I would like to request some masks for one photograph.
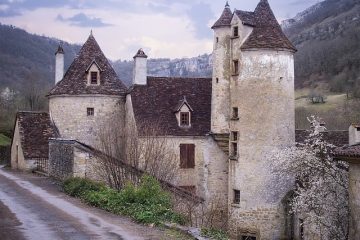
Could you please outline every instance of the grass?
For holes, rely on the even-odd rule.
[[[6,136],[2,134],[0,134],[0,146],[7,146],[11,144],[11,139]]]
[[[171,199],[169,193],[163,190],[158,182],[155,178],[148,176],[144,176],[141,180],[139,187],[129,183],[120,191],[115,190],[108,187],[103,184],[86,179],[78,178],[71,178],[65,181],[63,184],[64,191],[71,196],[78,197],[91,206],[97,207],[116,214],[129,216],[139,223],[160,225],[166,222],[171,222],[179,224],[184,224],[185,222],[183,216],[177,213],[172,210]]]
[[[227,233],[225,231],[216,229],[208,228],[202,228],[201,231],[201,235],[210,239],[219,240],[225,240],[229,239],[229,237]]]

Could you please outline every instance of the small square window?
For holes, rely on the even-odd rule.
[[[190,124],[190,117],[189,112],[181,112],[180,115],[180,125],[183,126],[189,126]]]
[[[98,73],[96,72],[92,72],[89,74],[91,74],[90,78],[91,76],[91,84],[98,84]]]
[[[232,110],[232,119],[239,119],[238,108],[237,107],[233,107]]]
[[[238,60],[234,60],[233,62],[234,70],[234,74],[238,74],[239,72],[239,61]]]
[[[238,28],[236,25],[233,29],[233,35],[234,37],[238,37],[239,36],[238,33]]]
[[[94,116],[94,108],[87,108],[87,116]]]
[[[236,204],[240,204],[240,190],[238,190],[234,189],[234,196],[233,203]]]
[[[359,131],[360,131],[360,127],[357,127],[356,130]]]

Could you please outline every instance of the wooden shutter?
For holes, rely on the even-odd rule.
[[[190,168],[194,168],[195,166],[195,145],[193,144],[189,144],[186,146],[188,146],[187,148],[188,152],[187,167]]]
[[[187,145],[185,144],[180,144],[180,168],[186,168],[187,166]]]
[[[195,145],[193,144],[180,144],[180,168],[194,168],[195,166]]]

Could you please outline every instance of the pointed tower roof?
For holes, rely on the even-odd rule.
[[[65,74],[62,80],[49,92],[48,96],[55,95],[77,95],[90,94],[113,95],[125,95],[127,89],[118,77],[111,65],[100,48],[94,37],[91,33],[87,40],[82,47],[78,55],[74,60]],[[87,69],[92,62],[95,62],[101,70],[100,79],[100,86],[87,86]]]
[[[227,1],[224,9],[220,17],[214,24],[211,28],[213,29],[221,27],[226,27],[230,26],[230,25],[232,18],[233,14],[228,3]]]
[[[267,0],[261,0],[257,6],[254,12],[254,28],[252,32],[248,38],[244,43],[240,49],[252,49],[256,48],[265,49],[287,49],[295,52],[297,50],[288,39],[283,32],[278,22],[275,17]]]

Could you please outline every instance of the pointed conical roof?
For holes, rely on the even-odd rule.
[[[55,95],[77,95],[90,94],[113,95],[125,95],[127,89],[118,77],[111,65],[100,48],[93,35],[91,33],[87,40],[82,47],[78,55],[74,60],[65,74],[62,80],[56,84],[56,86],[49,92],[48,96]],[[87,70],[94,61],[101,70],[100,77],[100,86],[91,86],[87,85]]]
[[[212,29],[222,27],[226,27],[230,26],[233,14],[227,1],[226,4],[221,16],[220,17],[214,24],[212,27]]]
[[[283,32],[278,22],[275,17],[267,0],[261,0],[257,6],[254,12],[254,21],[255,25],[253,30],[249,37],[244,43],[240,49],[252,49],[256,48],[267,49],[288,49],[292,51],[296,51],[296,49],[288,39]]]

